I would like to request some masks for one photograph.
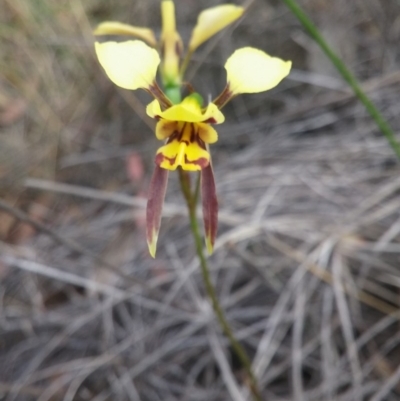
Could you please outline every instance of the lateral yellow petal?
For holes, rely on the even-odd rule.
[[[204,119],[201,121],[209,121],[210,123],[217,124],[223,123],[225,121],[225,117],[221,111],[219,109],[214,103],[209,103],[205,110],[203,110],[204,114]]]
[[[217,33],[242,16],[245,8],[230,4],[224,4],[226,5],[221,5],[204,10],[199,15],[197,23],[193,31],[189,44],[189,52],[192,52],[199,46],[211,37]]]
[[[115,21],[107,21],[99,24],[96,28],[93,33],[97,36],[106,35],[122,35],[133,36],[137,38],[141,39],[145,41],[152,46],[156,48],[157,42],[154,33],[151,29],[142,27],[138,27],[123,23]]]
[[[211,144],[217,142],[218,138],[218,135],[215,129],[208,124],[202,123],[196,123],[197,132],[200,138],[201,139],[206,143]]]
[[[166,139],[167,138],[175,132],[179,132],[180,126],[179,128],[179,123],[175,121],[170,121],[162,119],[162,120],[158,121],[156,125],[156,135],[157,139],[162,140]]]
[[[258,49],[246,47],[237,50],[230,56],[225,65],[227,73],[227,79],[229,87],[229,91],[234,95],[242,93],[256,93],[268,90],[273,88],[279,84],[281,80],[289,74],[291,67],[291,61],[285,61],[279,58],[273,57]]]
[[[137,40],[132,41],[118,42],[111,41],[102,43],[96,42],[95,47],[96,53],[100,63],[111,81],[122,88],[134,90],[140,88],[149,88],[153,83],[155,79],[160,59],[158,52],[141,41]]]
[[[156,118],[161,117],[162,112],[160,104],[158,100],[156,99],[153,100],[153,101],[149,103],[146,107],[146,112],[148,116],[152,118]]]

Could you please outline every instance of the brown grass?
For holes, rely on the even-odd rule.
[[[248,400],[242,370],[218,326],[206,298],[176,177],[171,175],[156,260],[148,258],[144,232],[145,194],[157,145],[152,131],[153,123],[145,115],[146,93],[121,91],[108,82],[95,60],[92,47],[91,28],[100,21],[112,19],[153,27],[158,34],[158,1],[51,1],[5,0],[0,22],[0,279],[0,399],[22,401],[228,400]],[[237,98],[226,109],[227,122],[217,128],[221,139],[212,149],[220,206],[220,226],[215,253],[210,260],[214,282],[235,334],[250,354],[266,400],[395,401],[400,398],[399,338],[400,168],[388,144],[315,45],[303,33],[293,16],[278,2],[254,1],[247,15],[234,30],[229,30],[196,55],[188,72],[204,96],[215,96],[224,84],[223,62],[236,47],[252,45],[293,61],[295,69],[289,78],[273,92]],[[301,2],[361,82],[397,133],[400,127],[399,22],[399,2],[305,0]],[[186,39],[199,10],[216,2],[178,1],[178,26]]]

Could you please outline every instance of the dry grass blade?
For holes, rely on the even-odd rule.
[[[333,287],[342,328],[344,337],[346,342],[346,348],[351,369],[353,385],[353,396],[355,400],[362,400],[362,393],[361,389],[362,385],[362,376],[360,363],[354,337],[354,329],[351,321],[349,308],[345,296],[344,297],[343,283],[345,279],[343,269],[343,262],[338,254],[334,253],[333,258],[333,266],[332,264],[333,272]]]
[[[229,393],[231,398],[235,401],[244,401],[245,399],[232,373],[230,365],[223,350],[216,333],[210,333],[209,337],[210,343],[211,348],[215,358],[221,371],[224,382]]]

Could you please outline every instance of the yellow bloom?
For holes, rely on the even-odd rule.
[[[206,124],[195,123],[160,121],[158,125],[162,125],[162,129],[165,133],[168,129],[168,143],[157,151],[155,160],[156,164],[165,169],[170,170],[174,170],[179,166],[188,171],[199,171],[208,166],[211,157],[206,149],[206,143],[214,143],[217,139],[217,132]],[[209,137],[212,141],[206,142]]]
[[[136,39],[119,42],[115,41],[96,41],[95,50],[100,63],[108,76],[116,85],[126,89],[144,89],[155,98],[146,108],[147,115],[157,120],[155,133],[157,138],[166,142],[157,151],[155,159],[156,166],[150,183],[146,216],[147,226],[147,239],[150,253],[154,258],[161,219],[162,207],[166,191],[169,170],[175,170],[179,167],[184,170],[201,172],[201,192],[204,224],[207,248],[211,254],[216,235],[218,207],[214,177],[209,150],[209,145],[218,141],[218,134],[211,124],[221,124],[224,120],[224,116],[220,110],[231,99],[241,93],[256,93],[271,89],[290,73],[291,62],[272,57],[260,50],[249,47],[239,49],[230,56],[225,64],[227,75],[227,81],[224,91],[205,107],[202,106],[203,101],[199,93],[192,93],[181,101],[181,85],[185,69],[190,56],[199,46],[240,17],[244,11],[243,7],[227,4],[206,9],[200,15],[190,38],[186,55],[182,64],[181,57],[183,50],[182,41],[176,29],[174,4],[172,0],[161,0],[162,24],[161,36],[158,48],[161,54],[155,49],[157,44],[153,31],[147,28],[136,27],[114,21],[101,23],[93,33],[97,36],[115,35],[132,36]],[[161,62],[160,70],[164,91],[156,83],[156,73]]]
[[[163,140],[167,139],[167,144],[158,149],[155,160],[157,165],[168,170],[174,170],[179,166],[185,170],[192,171],[198,171],[203,169],[209,165],[210,161],[210,156],[207,148],[207,144],[211,144],[216,142],[218,138],[217,132],[210,125],[210,123],[222,123],[224,120],[224,116],[214,104],[210,103],[205,109],[201,109],[200,99],[196,93],[187,97],[179,104],[162,111],[159,102],[156,100],[149,104],[146,111],[149,116],[159,120],[156,126],[156,136],[159,140]]]

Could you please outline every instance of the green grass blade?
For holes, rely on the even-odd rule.
[[[361,88],[361,87],[357,80],[344,63],[337,55],[327,43],[318,29],[297,3],[296,0],[282,0],[286,5],[297,18],[309,34],[318,44],[353,90],[355,94],[363,104],[381,131],[385,136],[387,140],[400,160],[400,145],[395,136],[393,131],[385,119],[370,99]]]

